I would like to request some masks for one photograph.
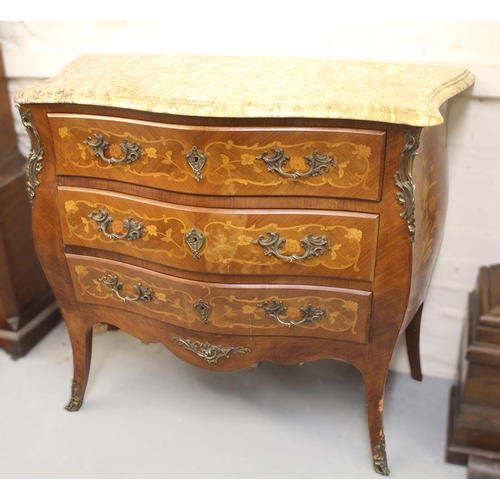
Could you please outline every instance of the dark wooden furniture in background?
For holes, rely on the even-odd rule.
[[[477,288],[469,294],[468,326],[464,340],[465,346],[460,375],[459,385],[452,388],[450,399],[450,409],[447,452],[446,458],[448,462],[471,466],[471,456],[473,462],[481,459],[481,468],[485,470],[489,468],[489,478],[496,471],[496,477],[500,477],[500,264],[480,269]]]
[[[33,202],[33,228],[38,251],[65,318],[73,346],[74,378],[69,411],[76,411],[82,405],[90,367],[93,323],[110,323],[146,342],[161,342],[178,357],[198,367],[219,371],[243,369],[265,359],[281,364],[295,364],[323,358],[339,358],[356,366],[364,376],[373,465],[378,473],[388,475],[382,417],[386,377],[397,336],[406,330],[412,377],[421,380],[418,340],[422,307],[443,231],[447,200],[445,101],[472,85],[473,77],[465,68],[289,59],[106,55],[81,57],[55,78],[25,90],[16,97],[28,134],[42,137],[31,152],[30,189]]]
[[[27,159],[18,151],[1,52],[0,53],[0,231],[0,347],[4,349],[14,358],[22,356],[62,319],[56,302],[38,260],[33,241],[31,225],[31,211],[26,184],[26,171]]]

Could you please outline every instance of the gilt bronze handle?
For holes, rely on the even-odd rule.
[[[92,134],[94,135],[94,141],[90,137],[83,143],[88,145],[93,149],[94,155],[99,157],[109,164],[127,163],[131,163],[139,159],[143,152],[140,145],[137,143],[129,143],[127,139],[123,139],[123,143],[119,145],[122,150],[124,155],[120,160],[113,157],[109,158],[105,158],[104,154],[109,145],[109,143],[105,141],[103,135]]]
[[[107,230],[108,226],[115,220],[109,216],[107,210],[98,209],[98,211],[94,211],[87,216],[96,222],[98,230],[111,239],[119,239],[134,240],[144,236],[144,226],[142,222],[134,221],[131,216],[127,220],[123,220],[124,228],[126,232],[124,234],[110,233]]]
[[[283,171],[283,167],[291,157],[284,155],[284,150],[271,148],[273,154],[269,156],[268,152],[264,151],[261,155],[255,158],[263,160],[266,163],[268,172],[276,172],[283,176],[283,177],[296,179],[306,177],[314,177],[329,171],[330,169],[330,164],[335,167],[336,165],[333,155],[327,156],[328,154],[320,155],[317,150],[313,151],[312,155],[305,156],[304,158],[309,169],[307,172],[303,172],[297,171],[290,173]]]
[[[280,232],[267,232],[268,237],[266,240],[264,235],[260,235],[253,243],[263,246],[264,251],[264,255],[269,256],[273,255],[288,262],[294,262],[313,258],[323,254],[326,250],[331,248],[328,238],[323,236],[314,236],[310,233],[304,238],[300,240],[300,245],[305,250],[304,254],[300,256],[293,254],[289,256],[281,254],[279,251],[286,242],[286,238],[280,238]]]
[[[98,280],[109,287],[111,291],[116,294],[117,297],[124,302],[135,302],[133,301],[149,302],[157,298],[156,297],[152,289],[144,287],[139,283],[133,286],[134,290],[138,293],[136,297],[123,296],[119,293],[123,286],[123,283],[118,281],[118,277],[111,275],[106,276],[108,277],[104,276]]]
[[[310,304],[305,307],[299,308],[303,318],[299,321],[292,320],[288,322],[284,322],[279,316],[287,311],[288,307],[284,306],[282,301],[277,301],[273,299],[270,304],[267,301],[257,305],[258,307],[262,307],[265,311],[267,317],[275,319],[279,323],[288,327],[300,325],[300,324],[318,322],[326,315],[326,309],[315,308]]]

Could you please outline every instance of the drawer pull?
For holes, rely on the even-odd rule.
[[[124,228],[126,232],[123,234],[111,233],[107,232],[107,227],[115,220],[108,216],[108,211],[106,210],[98,209],[98,211],[94,211],[87,216],[92,219],[96,223],[98,230],[111,239],[117,239],[136,240],[144,235],[144,226],[142,222],[134,221],[131,216],[127,220],[123,220]]]
[[[266,163],[268,172],[276,172],[284,177],[291,178],[314,177],[329,171],[330,169],[330,164],[335,167],[336,165],[333,155],[332,154],[328,159],[327,154],[322,155],[318,154],[317,150],[313,151],[312,156],[305,156],[306,163],[309,168],[308,172],[303,172],[297,171],[290,173],[283,171],[283,167],[291,157],[284,155],[284,150],[271,148],[273,153],[271,157],[266,150],[261,155],[255,158],[263,160]]]
[[[281,254],[279,251],[286,242],[286,238],[280,238],[280,232],[267,232],[268,238],[265,240],[265,235],[261,235],[252,243],[261,245],[264,250],[264,255],[269,256],[273,255],[288,262],[299,261],[316,257],[323,254],[326,250],[331,248],[328,238],[323,236],[314,236],[310,233],[304,238],[300,240],[300,244],[305,250],[304,254],[300,256],[293,254],[289,256]]]
[[[200,256],[199,251],[205,242],[206,239],[204,234],[196,229],[196,227],[192,227],[191,231],[185,233],[184,237],[193,254],[194,260],[199,260]]]
[[[207,160],[207,156],[202,151],[198,151],[194,145],[191,151],[189,151],[184,155],[195,176],[197,182],[200,182],[202,178],[202,170]]]
[[[95,156],[99,157],[109,164],[126,163],[131,163],[139,159],[143,152],[140,145],[137,143],[129,143],[127,139],[123,139],[123,143],[119,144],[124,154],[124,158],[118,159],[113,157],[109,158],[105,158],[104,154],[110,143],[104,141],[104,136],[102,135],[93,134],[95,139],[93,141],[90,137],[83,143],[92,147]]]
[[[201,299],[195,303],[194,302],[193,307],[195,311],[200,317],[202,320],[203,324],[208,324],[208,318],[210,314],[212,311],[212,307]]]
[[[156,297],[152,289],[144,287],[139,283],[133,286],[134,290],[138,293],[136,297],[123,296],[119,294],[123,286],[123,283],[118,281],[118,276],[108,275],[108,277],[104,276],[98,280],[106,285],[107,285],[110,290],[115,293],[118,298],[124,302],[131,302],[136,301],[149,302],[157,298]]]
[[[252,351],[250,349],[243,346],[231,347],[224,347],[220,345],[212,345],[208,342],[201,343],[200,341],[194,341],[174,336],[170,339],[182,346],[187,350],[193,352],[210,364],[217,363],[218,359],[222,357],[229,358],[229,354],[244,354]]]
[[[275,319],[276,321],[285,326],[289,327],[307,323],[319,322],[326,314],[326,309],[315,308],[310,304],[305,307],[299,308],[303,318],[299,321],[292,320],[288,322],[285,322],[280,319],[279,315],[286,312],[288,308],[284,306],[282,301],[277,301],[273,299],[270,305],[267,301],[256,306],[262,307],[265,311],[267,317]]]

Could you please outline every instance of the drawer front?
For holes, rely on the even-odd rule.
[[[336,212],[291,212],[275,210],[221,210],[174,205],[103,191],[60,187],[58,193],[64,244],[112,251],[175,268],[205,273],[327,276],[373,281],[379,219],[379,215]]]
[[[322,287],[303,287],[286,285],[233,285],[198,282],[176,278],[109,260],[67,255],[67,259],[77,301],[116,308],[157,319],[164,322],[200,332],[247,336],[262,335],[308,337],[336,339],[365,344],[368,340],[371,299],[371,292]]]
[[[385,132],[373,130],[339,129],[282,129],[185,127],[146,122],[75,115],[50,114],[50,120],[55,146],[58,174],[109,179],[183,193],[225,196],[319,196],[375,200],[379,200],[381,193],[381,175],[385,152]],[[189,161],[185,156],[192,152]]]

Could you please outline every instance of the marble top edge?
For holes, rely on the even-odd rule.
[[[473,84],[475,77],[464,67],[367,61],[363,62],[325,59],[219,56],[147,55],[102,55],[90,54],[74,60],[58,75],[21,91],[14,99],[18,103],[77,104],[123,108],[158,113],[199,117],[254,118],[320,118],[362,120],[422,126],[438,125],[444,121],[438,109],[444,102]]]

